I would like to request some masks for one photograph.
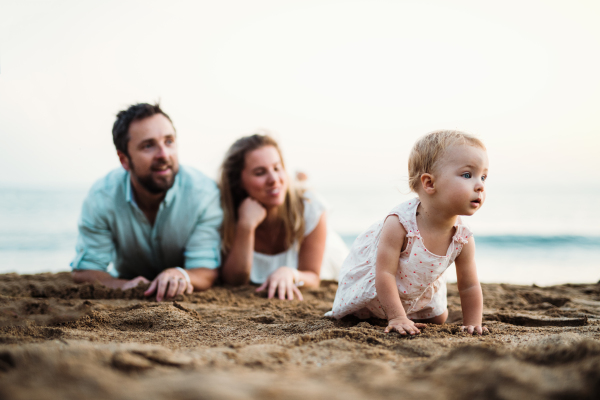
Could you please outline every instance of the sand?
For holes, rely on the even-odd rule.
[[[94,284],[75,285],[68,273],[30,275],[0,274],[0,399],[321,399],[381,399],[385,398],[440,399],[543,399],[600,398],[600,284],[543,287],[496,284],[484,284],[484,320],[491,334],[479,337],[460,332],[461,314],[456,284],[449,284],[449,324],[426,327],[418,337],[403,337],[396,333],[384,334],[385,321],[377,320],[361,321],[351,316],[335,322],[322,316],[331,307],[337,285],[326,281],[318,290],[304,290],[305,302],[268,300],[251,287],[220,287],[160,303],[143,298],[143,287],[125,291],[108,289]]]

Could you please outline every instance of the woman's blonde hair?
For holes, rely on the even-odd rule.
[[[281,152],[276,140],[266,134],[254,134],[239,139],[233,143],[227,152],[220,169],[220,177],[219,186],[221,193],[221,204],[223,211],[223,222],[221,230],[222,244],[222,252],[226,255],[230,250],[233,243],[238,217],[238,210],[241,203],[248,195],[242,185],[241,177],[245,164],[245,158],[247,153],[266,146],[273,146],[279,154],[284,171],[285,166]],[[279,208],[279,216],[284,228],[285,241],[286,249],[295,244],[299,246],[303,240],[305,228],[303,192],[293,187],[292,179],[288,179],[288,185],[284,203]]]
[[[409,178],[408,182],[410,188],[413,192],[417,192],[420,182],[422,174],[434,172],[440,159],[448,147],[455,145],[470,145],[486,150],[483,142],[473,135],[465,132],[454,130],[437,130],[429,133],[420,138],[414,145],[409,156],[408,164]]]

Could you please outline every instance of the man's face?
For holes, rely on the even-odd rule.
[[[163,193],[172,187],[174,180],[179,168],[175,130],[170,121],[163,114],[156,114],[147,118],[132,122],[129,128],[129,137],[128,148],[129,156],[118,151],[121,163],[126,170],[130,171],[132,176],[144,189],[153,194]]]

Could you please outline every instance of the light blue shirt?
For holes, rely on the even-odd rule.
[[[167,268],[179,266],[187,269],[198,268],[216,268],[220,266],[220,238],[219,231],[222,221],[219,191],[214,181],[195,169],[181,166],[172,187],[160,205],[153,227],[136,204],[132,191],[129,172],[121,168],[114,170],[94,184],[84,202],[79,222],[79,235],[76,247],[76,256],[71,264],[72,270],[88,270],[107,271],[108,263],[113,262],[119,277],[127,279],[143,276],[150,280]]]

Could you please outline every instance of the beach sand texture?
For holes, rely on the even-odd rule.
[[[368,399],[399,398],[442,399],[541,399],[600,398],[600,284],[564,285],[548,287],[484,284],[484,318],[491,334],[475,338],[459,331],[461,316],[457,286],[449,283],[450,324],[426,327],[419,336],[411,337],[383,333],[385,322],[378,320],[361,321],[351,316],[335,322],[322,316],[331,307],[337,284],[325,281],[318,290],[304,290],[305,302],[269,300],[249,286],[236,288],[220,287],[161,303],[144,299],[142,287],[126,291],[107,289],[101,286],[73,284],[69,273],[29,275],[0,274],[0,399],[310,399]]]

